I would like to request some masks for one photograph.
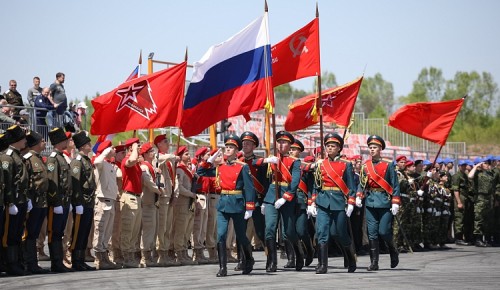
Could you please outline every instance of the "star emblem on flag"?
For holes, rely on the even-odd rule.
[[[324,107],[326,106],[332,108],[333,106],[333,102],[336,97],[336,95],[329,94],[331,95],[327,95],[327,96],[322,98],[322,106]]]
[[[147,80],[145,80],[135,83],[117,90],[115,95],[119,96],[121,100],[117,107],[116,112],[121,110],[126,107],[138,113],[145,118],[149,120],[150,118],[150,114],[156,113],[156,105],[151,95],[151,89]]]

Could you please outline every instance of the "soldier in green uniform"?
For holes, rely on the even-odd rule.
[[[347,258],[348,268],[348,272],[354,272],[356,269],[356,259],[353,247],[350,246],[352,242],[348,232],[348,219],[354,210],[356,190],[354,180],[354,172],[350,160],[340,159],[340,153],[343,147],[344,141],[342,137],[335,133],[329,133],[324,138],[325,150],[328,156],[323,160],[318,160],[316,164],[315,179],[315,186],[312,198],[312,203],[309,207],[309,211],[313,216],[317,210],[316,225],[316,229],[319,247],[318,259],[319,263],[315,274],[326,274],[328,267],[328,243],[331,236],[334,239],[343,247],[343,251]]]
[[[436,211],[435,215],[438,219],[437,224],[438,224],[436,232],[436,245],[440,247],[440,249],[450,249],[445,245],[448,239],[448,233],[449,217],[450,213],[449,209],[451,194],[450,190],[448,187],[449,184],[448,179],[449,175],[448,171],[439,171],[439,182],[437,195],[435,198],[435,204],[434,204]]]
[[[439,181],[439,172],[435,172],[435,168],[431,171],[427,171],[433,176],[429,179],[424,201],[423,226],[423,231],[424,248],[428,250],[434,250],[438,249],[437,244],[438,243],[437,238],[439,226],[440,216],[440,211],[438,216],[437,208],[440,208],[441,205],[439,201],[440,190]]]
[[[379,259],[379,236],[388,244],[391,263],[391,268],[395,268],[399,262],[398,252],[394,243],[392,229],[392,223],[393,215],[397,214],[399,209],[400,199],[399,183],[397,179],[395,167],[392,162],[381,158],[381,151],[385,149],[385,142],[380,136],[372,135],[367,139],[367,143],[371,160],[367,160],[363,166],[361,171],[360,182],[356,196],[356,206],[362,207],[362,199],[365,199],[366,209],[366,217],[370,250],[370,255],[371,265],[366,269],[369,271],[375,271],[379,269],[378,263]]]
[[[31,131],[26,134],[27,144],[30,149],[28,153],[23,156],[27,161],[27,167],[30,178],[28,193],[28,197],[32,201],[33,207],[28,216],[26,223],[26,238],[24,242],[25,259],[27,270],[33,274],[44,274],[50,272],[42,268],[38,265],[36,240],[39,236],[43,222],[46,219],[48,210],[47,205],[47,193],[49,184],[47,174],[47,168],[42,159],[41,153],[45,150],[46,142],[40,134],[34,131]]]
[[[492,227],[493,213],[493,208],[492,208],[494,193],[496,190],[497,185],[500,181],[500,176],[490,168],[491,162],[487,157],[479,163],[475,165],[467,176],[472,179],[475,192],[474,209],[474,226],[475,246],[482,247],[491,246],[488,241],[493,231]],[[486,243],[484,240],[484,236],[486,236]]]
[[[4,177],[4,202],[8,207],[8,214],[6,214],[4,232],[2,238],[2,245],[6,255],[7,269],[7,274],[19,276],[27,274],[20,263],[20,246],[24,229],[24,225],[27,212],[31,211],[32,205],[31,200],[28,199],[27,192],[29,184],[29,177],[26,165],[20,153],[26,146],[26,133],[17,125],[13,125],[6,130],[6,133],[9,146],[3,155],[0,156],[1,160]]]
[[[455,243],[458,245],[470,245],[469,242],[472,236],[472,226],[474,218],[473,203],[473,199],[470,180],[468,178],[466,171],[467,165],[467,161],[461,159],[458,164],[458,170],[452,177],[451,190],[454,195],[454,229]]]
[[[403,224],[405,229],[406,229],[411,220],[410,218],[412,209],[412,204],[410,201],[410,185],[408,181],[408,177],[406,174],[406,164],[408,161],[406,157],[401,155],[396,157],[397,176],[400,188],[401,200],[401,206],[399,211],[397,215]],[[411,244],[406,244],[400,231],[399,224],[397,223],[393,223],[393,228],[394,240],[399,252],[407,252],[411,246]]]
[[[85,262],[85,252],[88,239],[92,227],[94,212],[96,182],[92,164],[88,155],[92,151],[91,141],[85,131],[80,131],[72,136],[78,151],[77,157],[72,160],[70,165],[72,190],[73,220],[72,240],[70,249],[72,253],[72,268],[77,271],[95,270],[95,267],[88,266]]]
[[[232,219],[237,239],[242,250],[242,256],[241,269],[243,274],[248,274],[253,270],[254,260],[252,254],[252,247],[246,235],[246,220],[250,218],[255,208],[255,189],[250,172],[249,166],[245,163],[237,160],[237,152],[242,148],[241,139],[237,136],[233,134],[225,136],[224,141],[226,146],[225,151],[225,162],[214,168],[212,165],[220,153],[220,150],[214,155],[209,158],[207,163],[201,165],[197,170],[198,175],[203,176],[209,171],[216,171],[216,186],[220,187],[221,196],[217,205],[217,244],[220,269],[216,277],[222,277],[227,276],[227,259],[226,242],[229,219]]]
[[[66,267],[63,263],[63,248],[62,241],[69,213],[72,194],[71,174],[69,165],[63,155],[63,151],[67,148],[69,141],[63,129],[57,126],[48,133],[50,141],[54,148],[47,159],[47,164],[49,183],[49,187],[47,195],[47,201],[49,206],[47,223],[48,233],[48,243],[51,261],[51,271],[59,273],[71,272],[74,270]]]
[[[5,186],[4,179],[4,170],[1,165],[0,168],[0,237],[3,237],[4,229],[5,208],[4,203],[4,190]],[[0,159],[1,161],[1,157],[5,152],[5,151],[8,147],[6,136],[4,133],[0,133]],[[3,246],[0,251],[0,273],[5,272],[6,270],[4,263],[4,255]]]

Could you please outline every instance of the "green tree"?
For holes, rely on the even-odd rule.
[[[338,86],[335,74],[328,71],[324,71],[322,72],[321,81],[321,89],[322,91],[325,90]],[[317,90],[317,78],[314,78],[313,91],[314,92],[318,91]]]
[[[441,69],[431,67],[429,68],[423,68],[420,73],[416,81],[413,82],[413,87],[412,91],[408,96],[400,98],[400,103],[407,104],[419,102],[438,101],[443,98],[446,81],[442,75]]]
[[[357,110],[363,112],[367,115],[370,115],[375,109],[377,105],[381,105],[382,109],[386,112],[386,115],[391,112],[394,104],[394,91],[392,83],[385,81],[380,73],[376,73],[374,77],[366,77],[364,78],[358,95]]]
[[[276,114],[283,115],[287,115],[289,110],[288,106],[295,100],[307,95],[307,92],[300,90],[295,89],[288,83],[274,88],[275,104],[275,110]]]

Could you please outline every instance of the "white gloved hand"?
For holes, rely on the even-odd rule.
[[[286,203],[286,200],[283,198],[278,199],[275,203],[275,208],[278,209]]]
[[[211,163],[213,164],[216,158],[221,154],[222,150],[220,147],[217,152],[213,155],[208,158],[207,162]]]
[[[409,178],[408,181],[410,185],[414,183],[414,179],[413,178]]]
[[[33,209],[33,205],[32,204],[31,199],[28,199],[27,206],[27,212],[29,212]]]
[[[346,213],[347,217],[350,217],[353,211],[354,207],[354,206],[350,204],[349,203],[346,209]]]
[[[17,215],[18,213],[18,209],[16,205],[15,204],[11,204],[9,207],[9,215]]]
[[[75,205],[75,210],[76,214],[81,215],[83,214],[83,206],[81,205],[77,205],[76,207]]]
[[[113,149],[112,147],[107,147],[107,148],[103,150],[103,153],[102,151],[103,156],[107,157],[109,154]]]
[[[399,210],[399,205],[397,204],[392,204],[391,211],[391,212],[393,215],[397,215],[397,214]]]
[[[63,207],[61,206],[56,206],[58,207],[54,207],[54,214],[63,214]]]
[[[317,208],[315,204],[312,209],[312,216],[315,217],[317,216]]]
[[[246,210],[245,212],[244,219],[247,220],[252,217],[253,211],[254,210]]]
[[[268,163],[277,164],[279,160],[278,157],[274,156],[269,156],[271,157],[264,158],[264,163]]]
[[[362,207],[362,199],[360,197],[356,197],[356,206],[360,208]]]
[[[417,193],[419,197],[422,197],[424,193],[424,191],[420,189],[416,191],[418,192]]]
[[[69,204],[69,212],[72,212],[73,208],[72,204]]]
[[[309,219],[312,215],[313,216],[314,211],[315,207],[316,206],[310,205],[307,206],[307,212],[306,210],[308,217]]]
[[[427,175],[428,178],[431,178],[433,174],[432,171],[428,171],[426,175]]]
[[[432,208],[427,208],[427,212],[430,213],[432,213],[433,209],[432,211]]]
[[[441,211],[437,211],[435,214],[435,216],[439,217],[440,215],[441,217]]]
[[[263,204],[262,203],[260,207],[261,211],[261,214],[264,215],[265,215],[265,205]]]
[[[448,215],[450,213],[446,210],[445,210],[441,213],[444,215]]]
[[[416,210],[416,212],[420,214],[421,212],[421,211],[420,207],[417,207]]]

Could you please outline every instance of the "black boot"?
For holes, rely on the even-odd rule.
[[[371,265],[366,269],[369,271],[377,271],[379,268],[378,264],[379,258],[379,240],[377,239],[373,240],[369,240],[370,248],[370,257]]]
[[[71,262],[72,266],[70,267],[75,271],[84,271],[88,270],[83,266],[84,260],[82,260],[82,251],[84,256],[84,251],[80,250],[73,250],[71,254]]]
[[[475,241],[475,246],[478,247],[487,247],[487,245],[483,240],[483,236],[481,235],[475,235],[476,240]]]
[[[320,267],[322,263],[322,258],[320,254],[320,244],[318,244],[316,245],[316,249],[315,253],[317,257],[318,262],[316,266],[315,267],[315,271],[317,271]]]
[[[356,257],[353,249],[352,246],[347,246],[349,247],[344,247],[344,251],[346,258],[347,256],[348,264],[348,272],[350,273],[355,272],[355,271],[357,268],[356,261]]]
[[[304,257],[302,248],[302,244],[300,241],[296,241],[298,242],[293,243],[293,250],[295,253],[296,258],[295,267],[296,271],[299,271],[303,268],[304,264]]]
[[[74,270],[70,268],[67,268],[63,263],[63,252],[62,241],[52,241],[49,245],[48,244],[49,248],[51,263],[51,271],[53,272],[60,273],[73,272]]]
[[[227,254],[226,245],[225,241],[223,242],[219,242],[217,245],[218,256],[219,262],[219,266],[220,268],[217,274],[215,275],[218,277],[223,277],[227,276]]]
[[[323,274],[327,273],[328,265],[328,243],[321,243],[323,244],[319,244],[318,260],[319,262],[318,267],[316,270],[316,274]]]
[[[340,247],[344,260],[344,268],[348,268],[349,266],[349,260],[347,256],[347,252],[346,252],[344,247],[343,247],[339,244],[338,246]]]
[[[8,246],[6,249],[7,275],[18,276],[23,276],[27,274],[19,262],[19,247],[17,246]]]
[[[33,274],[45,274],[49,272],[49,270],[41,268],[38,264],[37,253],[36,240],[26,240],[24,243],[25,251],[24,249],[25,254],[25,258],[24,256],[27,271]]]
[[[392,238],[391,241],[387,242],[387,243],[389,250],[391,264],[390,265],[391,268],[395,268],[399,263],[399,254],[397,249],[395,246],[394,241]]]
[[[277,246],[275,241],[273,240],[266,240],[266,245],[268,249],[268,257],[269,261],[267,269],[266,267],[266,272],[276,272],[277,270]]]
[[[285,248],[286,253],[288,262],[285,264],[284,268],[295,268],[295,252],[293,246],[289,240],[285,240],[284,242]]]
[[[95,271],[96,269],[96,268],[89,265],[85,263],[86,251],[84,250],[80,251],[79,250],[79,255],[80,265],[88,271]]]
[[[312,244],[312,242],[310,238],[307,239],[303,241],[305,253],[305,266],[309,266],[313,261],[314,257],[314,248]]]
[[[252,252],[252,248],[251,244],[246,245],[248,246],[243,246],[241,256],[242,254],[242,262],[243,270],[242,274],[249,274],[253,269],[253,267],[255,263]]]
[[[237,264],[234,269],[234,271],[242,271],[243,266],[242,263],[242,249],[240,244],[237,239],[236,243],[237,253],[237,260],[238,260]]]

